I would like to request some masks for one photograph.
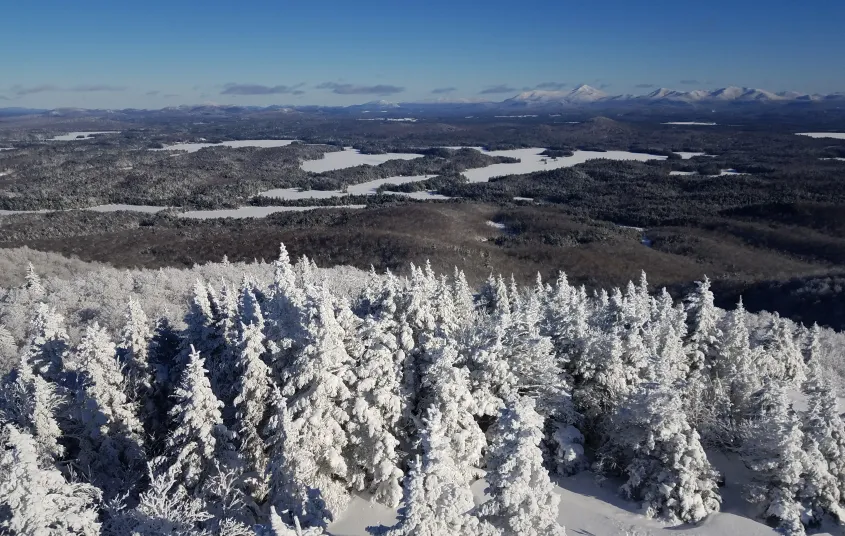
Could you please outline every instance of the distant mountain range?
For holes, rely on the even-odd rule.
[[[706,90],[680,91],[661,87],[645,95],[611,95],[588,85],[581,85],[569,91],[550,91],[536,90],[526,91],[500,102],[471,99],[440,99],[424,102],[392,102],[381,100],[350,106],[304,106],[284,105],[260,106],[207,104],[174,106],[157,110],[130,109],[116,110],[88,110],[76,108],[62,108],[50,110],[17,108],[0,108],[0,116],[39,114],[64,117],[97,114],[109,114],[135,116],[149,114],[190,115],[224,115],[305,112],[318,112],[336,114],[361,114],[372,113],[395,114],[470,114],[516,110],[549,111],[569,109],[583,109],[656,107],[670,109],[720,108],[782,105],[804,106],[814,104],[840,108],[845,106],[845,93],[822,94],[806,94],[788,91],[776,93],[762,89],[731,86],[710,91]]]

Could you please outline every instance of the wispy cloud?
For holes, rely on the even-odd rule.
[[[482,90],[478,94],[492,94],[509,93],[513,93],[517,91],[517,89],[506,85],[500,84],[501,85],[492,86]]]
[[[257,84],[239,84],[231,83],[225,85],[223,90],[219,93],[222,95],[260,95],[283,94],[296,94],[297,89],[304,84],[298,84],[293,86],[281,85],[269,86]]]
[[[701,83],[700,81],[693,79],[690,79],[686,80],[680,80],[679,84],[688,85],[700,85]]]
[[[347,95],[363,95],[367,94],[374,95],[388,95],[397,94],[405,91],[405,87],[381,84],[370,86],[331,82],[324,82],[314,87],[317,89],[327,89],[336,94]]]
[[[567,84],[562,82],[545,82],[538,84],[531,89],[539,90],[560,90],[568,86]]]
[[[644,83],[640,84],[638,84],[634,87],[645,89],[657,87],[656,84]]]
[[[88,85],[80,85],[70,88],[70,91],[77,92],[114,92],[125,91],[127,88],[124,86],[116,86],[105,84],[90,84]]]
[[[19,96],[23,96],[45,92],[56,91],[60,89],[56,86],[51,84],[43,84],[43,85],[24,87],[25,86],[16,85],[11,88],[11,90],[15,95]]]
[[[154,96],[159,95],[160,91],[158,90],[150,90],[152,91],[148,91],[144,94],[147,96]]]
[[[2,95],[0,95],[0,100],[11,100],[10,98]]]
[[[169,98],[178,97],[181,95],[177,94],[164,94],[163,97],[165,98]]]
[[[432,94],[444,94],[453,92],[457,90],[457,88],[453,87],[444,87],[442,88],[436,88],[431,91]]]
[[[608,88],[612,86],[612,84],[608,83],[603,83],[599,85],[598,88],[599,89],[603,90]]]

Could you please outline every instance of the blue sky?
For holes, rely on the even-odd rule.
[[[585,82],[612,94],[645,93],[661,86],[685,90],[731,85],[825,93],[844,91],[845,3],[841,0],[738,0],[680,1],[582,0],[394,1],[364,0],[198,2],[147,0],[140,2],[81,0],[75,2],[30,0],[6,3],[2,9],[3,29],[0,33],[0,106],[158,107],[206,102],[241,104],[308,104],[347,105],[371,100],[412,101],[461,98],[503,100],[526,88],[570,88]]]

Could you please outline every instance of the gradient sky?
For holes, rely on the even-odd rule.
[[[661,86],[684,90],[716,88],[731,85],[825,93],[845,91],[845,0],[709,0],[698,2],[668,1],[590,0],[479,0],[237,1],[220,2],[80,0],[75,2],[27,0],[6,3],[0,13],[4,22],[0,34],[0,106],[117,108],[122,107],[152,108],[206,102],[226,104],[304,104],[345,105],[380,99],[407,101],[456,98],[503,100],[526,88],[568,89],[585,82],[612,94],[645,93]]]

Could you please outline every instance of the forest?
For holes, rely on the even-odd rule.
[[[755,518],[793,536],[845,521],[845,430],[836,395],[845,383],[843,334],[817,325],[800,325],[776,314],[747,312],[741,300],[728,309],[717,308],[709,279],[700,280],[681,300],[649,284],[645,274],[624,286],[599,291],[570,283],[565,273],[527,285],[496,275],[474,288],[460,269],[438,274],[429,264],[409,267],[405,275],[341,268],[320,269],[305,255],[293,263],[284,245],[273,263],[212,262],[188,269],[130,270],[94,266],[74,277],[40,276],[36,265],[19,266],[23,283],[0,289],[0,355],[7,370],[0,389],[0,474],[15,476],[0,481],[0,526],[7,534],[154,535],[330,535],[332,525],[357,493],[399,511],[394,523],[370,526],[372,535],[562,535],[578,518],[560,519],[556,482],[589,470],[650,517],[687,528],[718,514],[725,490],[740,489]],[[716,461],[727,457],[740,463],[742,471],[719,472]],[[470,486],[481,479],[486,493],[479,503]]]

